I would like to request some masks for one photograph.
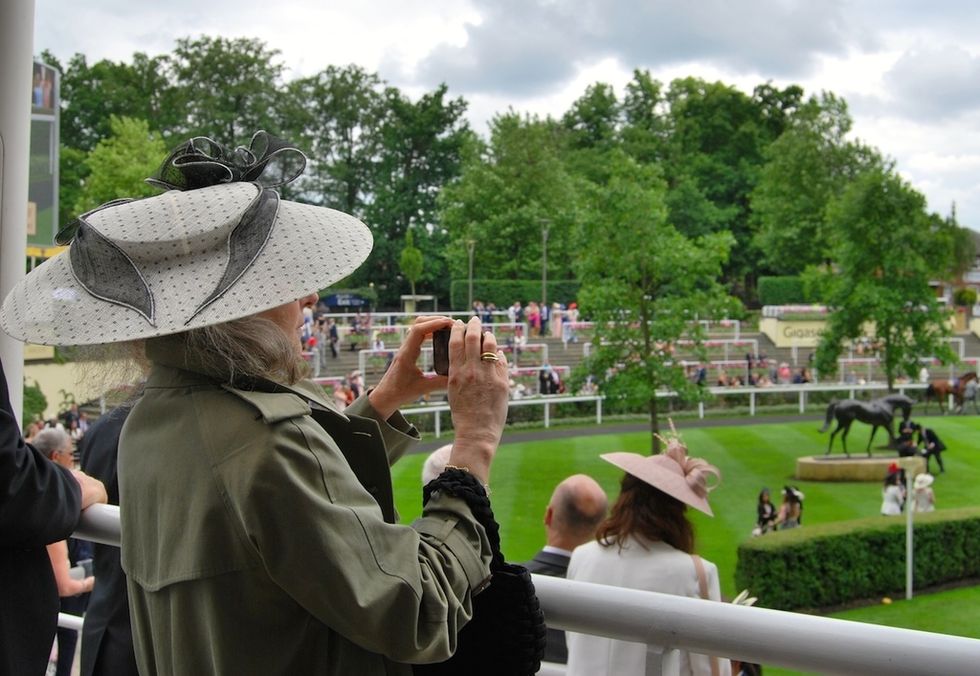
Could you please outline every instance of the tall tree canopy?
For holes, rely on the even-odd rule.
[[[602,393],[647,409],[650,415],[652,451],[658,451],[659,407],[656,392],[662,389],[677,391],[684,400],[698,399],[702,391],[689,381],[675,354],[675,350],[701,352],[702,331],[695,319],[728,316],[738,305],[717,282],[733,241],[729,233],[715,233],[689,239],[668,223],[664,182],[653,167],[640,165],[621,153],[611,156],[610,178],[605,185],[592,188],[589,215],[583,220],[579,238],[577,267],[582,283],[580,299],[583,312],[596,323],[593,351],[584,366],[601,383]],[[680,340],[693,340],[694,346],[678,346]]]
[[[838,357],[847,342],[863,336],[872,327],[890,390],[899,374],[913,376],[919,371],[919,357],[934,355],[951,361],[956,358],[942,339],[949,335],[948,310],[939,305],[930,281],[948,275],[955,261],[952,248],[961,239],[954,223],[926,214],[924,197],[914,190],[889,167],[876,166],[859,175],[828,208],[828,221],[835,269],[825,273],[822,280],[826,300],[833,310],[818,348],[816,366],[822,374],[836,374]]]

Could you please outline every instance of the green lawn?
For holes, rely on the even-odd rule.
[[[768,486],[775,495],[784,484],[793,483],[806,493],[803,526],[879,514],[880,483],[797,482],[793,479],[796,457],[824,453],[828,435],[818,433],[819,421],[808,422],[680,429],[692,455],[704,457],[719,467],[723,475],[722,484],[709,498],[716,516],[712,519],[691,510],[697,528],[699,553],[719,566],[723,594],[730,597],[739,591],[733,586],[737,543],[748,537],[755,521],[756,499],[761,486]],[[503,443],[492,466],[492,503],[501,528],[503,549],[509,561],[526,561],[543,543],[542,516],[554,485],[569,474],[588,473],[604,486],[612,499],[617,495],[620,471],[599,459],[598,454],[611,451],[650,452],[646,433],[634,433],[579,437],[535,442]],[[835,617],[980,638],[980,588],[958,590],[849,611]],[[937,478],[934,486],[938,509],[980,505],[976,487],[980,484],[980,416],[952,416],[919,419],[935,428],[950,450],[943,454],[947,472]],[[404,457],[393,469],[397,505],[404,521],[409,521],[420,513],[420,469],[425,455]],[[852,452],[865,448],[869,427],[855,423],[849,439]]]

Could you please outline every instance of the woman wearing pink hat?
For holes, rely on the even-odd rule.
[[[687,457],[687,448],[676,437],[666,441],[666,451],[659,455],[647,456],[631,453],[609,453],[600,457],[625,471],[620,492],[608,518],[598,527],[596,540],[577,548],[572,555],[567,575],[570,579],[711,600],[721,601],[717,566],[695,555],[694,528],[685,513],[688,505],[712,517],[707,499],[709,474],[721,478],[718,469],[701,459]],[[603,674],[631,675],[647,673],[647,645],[570,632],[568,636],[568,676]],[[730,661],[680,651],[680,674],[731,674]]]

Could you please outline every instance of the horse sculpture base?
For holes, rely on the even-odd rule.
[[[884,479],[891,463],[899,462],[907,471],[911,470],[911,477],[926,471],[926,463],[924,458],[917,456],[906,458],[899,458],[892,454],[887,455],[861,456],[844,457],[840,456],[805,456],[797,459],[796,479],[811,481],[831,481],[880,482]]]

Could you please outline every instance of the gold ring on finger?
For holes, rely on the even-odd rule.
[[[499,362],[499,356],[492,352],[483,352],[480,357],[481,361],[488,362]]]

